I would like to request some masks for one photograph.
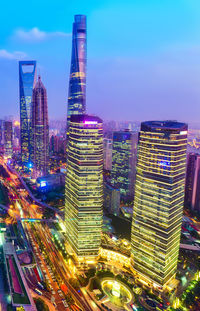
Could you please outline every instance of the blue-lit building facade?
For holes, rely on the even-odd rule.
[[[87,34],[86,31],[86,15],[75,15],[74,23],[73,23],[72,46],[71,65],[70,74],[69,85],[68,100],[68,104],[67,123],[69,126],[69,122],[71,115],[78,114],[84,114],[86,110],[86,39]]]
[[[120,194],[122,199],[133,198],[135,177],[136,170],[137,150],[138,133],[127,130],[117,131],[113,133],[112,159],[111,183],[114,187],[120,190]]]
[[[99,250],[101,242],[101,236],[103,216],[103,133],[102,120],[97,117],[85,115],[73,115],[70,120],[69,127],[68,142],[67,165],[66,179],[65,196],[65,219],[67,239],[76,259],[79,261],[95,260],[99,254]]]
[[[20,132],[21,150],[21,154],[22,164],[25,165],[32,163],[32,136],[31,123],[32,101],[32,94],[36,81],[36,61],[19,61],[19,83],[20,105]]]
[[[187,124],[172,121],[151,121],[142,123],[139,138],[137,168],[132,224],[131,244],[132,248],[132,262],[134,271],[137,273],[142,281],[151,287],[153,286],[161,289],[172,280],[175,278],[179,251],[182,219],[182,213],[184,201],[187,139]]]

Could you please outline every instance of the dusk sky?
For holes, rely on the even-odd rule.
[[[7,115],[19,116],[18,59],[33,59],[37,61],[42,80],[47,89],[49,112],[49,118],[65,118],[67,111],[68,81],[70,68],[71,48],[71,37],[72,25],[75,14],[87,14],[87,32],[88,36],[87,47],[87,112],[101,117],[107,120],[128,120],[173,119],[188,121],[200,121],[200,0],[194,0],[92,0],[73,1],[55,0],[12,1],[2,1],[0,13],[0,94],[1,109],[0,117]]]

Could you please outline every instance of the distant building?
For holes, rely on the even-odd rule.
[[[67,163],[66,183],[65,198],[66,196],[65,207],[65,218],[67,239],[78,261],[94,260],[98,257],[101,241],[101,237],[103,214],[102,208],[103,206],[103,137],[102,120],[97,117],[85,115],[73,115],[70,120],[69,127]]]
[[[132,249],[132,262],[134,271],[138,273],[139,278],[150,287],[154,287],[161,289],[172,280],[176,277],[176,273],[180,242],[180,238],[182,219],[182,213],[184,201],[185,176],[186,160],[187,138],[187,124],[171,121],[150,121],[141,123],[141,128],[139,136],[137,170],[133,211],[131,241]]]
[[[3,145],[4,141],[4,120],[0,120],[0,145]]]
[[[32,152],[32,134],[31,123],[32,101],[32,92],[36,82],[36,61],[19,61],[19,82],[20,104],[20,128],[21,136],[20,134],[21,152],[21,156],[23,165],[30,164],[31,160]]]
[[[13,147],[18,148],[20,147],[20,122],[18,121],[14,121],[13,124]]]
[[[58,173],[54,174],[50,174],[42,177],[38,177],[36,181],[37,187],[39,190],[44,191],[49,191],[65,185],[65,174],[61,173]]]
[[[123,131],[113,132],[113,137],[112,160],[111,183],[116,188],[120,189],[121,198],[133,198],[134,192],[134,188],[136,168],[137,150],[137,146],[138,134],[128,130]]]
[[[108,213],[112,214],[116,216],[119,215],[120,205],[120,193],[119,189],[114,188],[114,187],[106,183],[104,183],[104,207],[108,212]]]
[[[86,43],[87,37],[86,39],[87,34],[86,29],[86,15],[75,15],[73,24],[72,43],[71,65],[70,74],[69,84],[68,103],[67,123],[69,126],[69,122],[71,115],[78,115],[86,113]]]
[[[32,105],[32,133],[33,155],[32,160],[33,158],[33,163],[34,177],[44,176],[48,173],[49,163],[49,135],[48,116],[47,97],[47,93],[45,88],[41,80],[40,75],[36,84],[33,90]]]
[[[12,121],[4,121],[4,155],[8,158],[12,158],[13,152],[13,132]]]
[[[185,207],[191,208],[192,210],[199,211],[200,213],[200,154],[190,153],[188,157],[187,171],[186,175],[185,194]]]
[[[53,154],[56,153],[65,153],[65,151],[66,139],[62,136],[52,135],[50,139],[50,150]]]
[[[122,206],[121,209],[121,211],[124,217],[131,219],[132,217],[133,211],[133,207]]]
[[[106,170],[110,170],[111,172],[112,166],[112,139],[104,138],[103,140],[103,144],[104,160],[104,169]]]

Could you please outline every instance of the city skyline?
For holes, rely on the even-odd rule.
[[[9,21],[0,15],[7,26],[0,39],[5,47],[0,50],[0,76],[2,82],[0,94],[3,102],[1,113],[8,116],[0,120],[0,307],[2,311],[10,310],[39,311],[91,311],[102,310],[153,311],[200,311],[200,126],[194,124],[200,114],[200,58],[198,54],[200,43],[200,4],[195,0],[134,0],[111,0],[91,3],[77,0],[78,13],[73,2],[68,4],[61,0],[58,6],[51,0],[35,1],[33,7],[23,0],[10,7]],[[2,11],[6,12],[7,3],[3,3]],[[13,117],[18,109],[20,118]],[[18,86],[18,92],[16,97],[16,82]]]
[[[57,18],[58,9],[53,10],[51,6],[47,7],[50,16],[55,15],[54,24],[52,25],[39,19],[32,21],[23,16],[24,12],[23,3],[21,4],[20,19],[13,19],[11,23],[3,33],[1,38],[0,63],[2,65],[3,85],[1,93],[1,98],[6,104],[2,114],[16,114],[20,111],[17,105],[18,100],[17,79],[17,59],[35,59],[46,82],[46,86],[49,96],[49,105],[50,117],[55,116],[59,118],[67,114],[66,100],[68,91],[68,77],[70,70],[71,38],[71,26],[74,14],[86,14],[88,22],[88,64],[87,99],[88,113],[97,115],[104,119],[129,120],[174,119],[188,121],[198,121],[200,95],[198,87],[200,78],[200,66],[198,57],[199,35],[199,20],[200,4],[196,1],[169,1],[161,6],[158,1],[152,1],[150,5],[144,0],[133,4],[128,0],[126,6],[118,1],[84,6],[78,2],[78,13],[71,3],[67,8],[64,4],[60,16],[66,13],[66,18]],[[9,94],[5,91],[12,82],[13,92]],[[151,104],[151,112],[147,108]],[[6,16],[1,16],[3,21]],[[126,109],[120,110],[125,105]]]

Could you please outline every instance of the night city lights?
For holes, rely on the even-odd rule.
[[[59,1],[36,0],[32,3],[22,0],[2,2],[0,13],[0,69],[1,82],[0,151],[0,311],[200,311],[200,48],[200,0],[145,0]]]

